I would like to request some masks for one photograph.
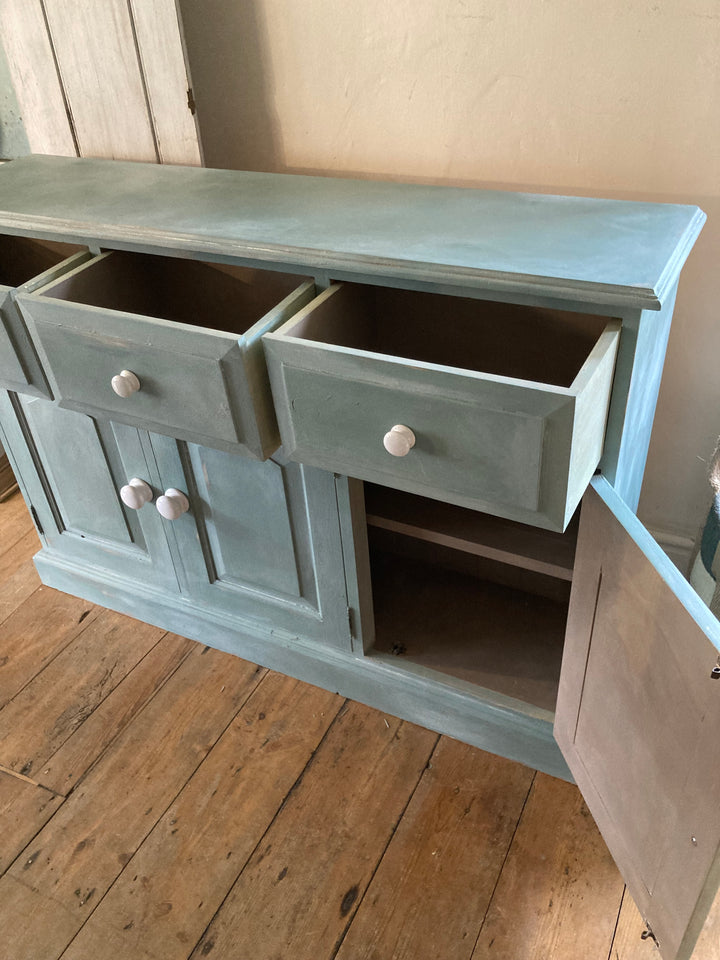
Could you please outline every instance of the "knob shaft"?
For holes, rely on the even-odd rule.
[[[138,510],[146,503],[152,501],[153,497],[153,492],[150,486],[144,480],[137,478],[132,478],[129,483],[121,488],[120,495],[122,502],[128,507],[134,510]]]
[[[383,439],[383,443],[386,450],[392,455],[398,457],[403,457],[408,454],[417,441],[414,432],[408,427],[404,425],[395,425],[385,435]]]
[[[187,496],[182,492],[175,488],[170,488],[164,492],[166,493],[157,499],[156,506],[157,510],[165,519],[172,520],[176,519],[189,510],[189,502]]]
[[[140,390],[141,386],[140,380],[132,371],[126,370],[122,370],[119,374],[113,377],[111,381],[111,385],[114,392],[119,396],[123,398],[127,398]]]

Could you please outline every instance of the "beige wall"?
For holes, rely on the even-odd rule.
[[[704,508],[704,458],[720,430],[720,323],[715,314],[720,295],[720,8],[715,0],[401,0],[180,0],[207,164],[237,168],[346,174],[374,177],[700,203],[711,218],[683,276],[640,512],[647,524],[664,532],[693,536]]]

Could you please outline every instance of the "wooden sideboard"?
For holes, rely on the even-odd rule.
[[[33,156],[0,169],[0,290],[0,433],[43,540],[36,564],[44,583],[226,650],[559,776],[575,778],[665,957],[688,957],[720,879],[718,624],[635,517],[680,268],[705,220],[698,208]]]

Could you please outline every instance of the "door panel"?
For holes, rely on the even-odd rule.
[[[711,677],[720,649],[720,625],[605,479],[596,478],[584,499],[554,735],[640,910],[655,935],[664,959],[689,957],[720,880],[720,684]]]
[[[48,547],[73,562],[104,569],[111,574],[158,585],[177,593],[178,586],[161,519],[151,504],[138,511],[127,509],[120,500],[119,489],[134,476],[149,480],[147,463],[138,429],[104,421],[95,421],[85,415],[61,409],[47,400],[2,393],[0,397],[0,414],[25,493],[35,509]]]
[[[228,456],[212,449],[191,445],[188,452],[202,511],[202,518],[211,546],[215,569],[219,580],[240,586],[249,585],[294,597],[301,596],[288,501],[285,494],[283,467],[271,460],[266,463],[242,460],[242,484],[239,490],[234,483],[218,482],[225,474]]]
[[[305,639],[318,640],[350,649],[347,602],[336,496],[333,475],[287,461],[281,452],[261,463],[247,457],[152,435],[152,446],[163,486],[181,489],[190,498],[190,512],[173,521],[166,521],[166,530],[173,533],[185,582],[182,586],[192,600],[267,630],[280,630]]]
[[[55,494],[55,499],[64,522],[65,529],[80,536],[91,536],[125,544],[132,544],[132,536],[113,482],[98,425],[88,417],[78,416],[49,404],[32,400],[21,400],[22,408],[29,424],[39,453]]]

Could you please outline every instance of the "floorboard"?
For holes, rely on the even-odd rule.
[[[62,802],[62,798],[27,779],[22,779],[5,771],[0,771],[0,874],[2,874],[53,815]]]
[[[530,960],[535,958],[608,957],[625,886],[576,787],[565,782],[538,773],[521,817],[472,957],[476,960]]]
[[[0,762],[7,768],[38,778],[37,772],[61,747],[137,664],[161,639],[163,631],[104,609],[95,619],[82,621],[88,627],[81,631],[0,710]]]
[[[101,956],[111,942],[114,955],[129,960],[172,960],[178,956],[179,943],[192,950],[216,913],[342,705],[341,698],[274,673],[265,677],[130,861],[115,884],[63,956],[63,960]]]
[[[391,957],[395,960],[415,960],[419,957],[441,957],[445,960],[469,960],[533,779],[533,770],[442,737],[369,887],[337,955],[337,960],[369,960]]]
[[[195,642],[170,634],[166,634],[93,711],[51,757],[42,764],[37,773],[37,779],[45,787],[59,794],[68,794],[138,713],[154,696],[196,646]]]
[[[575,787],[275,673],[40,586],[30,559],[39,539],[18,494],[0,504],[0,956],[20,960],[240,960],[578,960],[659,960],[653,941],[640,939],[644,925]],[[707,923],[692,960],[720,960],[720,902]]]

